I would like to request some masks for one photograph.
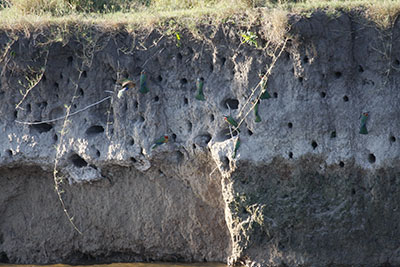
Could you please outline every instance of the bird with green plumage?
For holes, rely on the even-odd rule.
[[[128,79],[124,79],[126,80],[122,81],[122,85],[121,83],[122,89],[119,90],[117,96],[120,99],[125,93],[127,91],[130,89],[134,88],[136,85],[137,84],[133,81]]]
[[[259,76],[261,79],[261,88],[262,92],[260,96],[260,99],[263,100],[271,98],[271,95],[268,93],[267,88],[267,80],[266,75],[262,74],[259,75]]]
[[[238,136],[235,143],[234,150],[232,157],[232,158],[236,158],[237,152],[239,148],[241,143],[240,140],[239,136]]]
[[[363,112],[361,116],[361,124],[359,133],[362,134],[368,134],[368,131],[366,125],[369,114],[368,112]]]
[[[261,122],[261,117],[259,115],[258,108],[259,110],[259,105],[260,101],[258,99],[257,102],[252,101],[252,104],[254,107],[255,121],[256,123]]]
[[[197,90],[195,98],[198,100],[203,101],[205,100],[204,94],[203,93],[204,79],[202,76],[201,78],[197,78],[196,83],[196,88]]]
[[[142,70],[140,77],[140,85],[139,92],[143,94],[145,94],[149,92],[149,90],[147,86],[147,75],[145,70]]]
[[[239,132],[241,131],[238,128],[238,124],[236,120],[231,116],[224,116],[224,120],[230,124],[230,125],[234,127],[234,131],[235,130]]]
[[[165,136],[160,137],[159,139],[155,140],[153,146],[152,145],[151,149],[155,149],[156,147],[166,143],[168,142],[168,136],[165,135]]]

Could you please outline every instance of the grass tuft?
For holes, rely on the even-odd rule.
[[[400,1],[392,0],[265,0],[136,0],[0,0],[0,28],[14,30],[45,27],[50,25],[87,24],[97,25],[104,28],[115,29],[127,24],[131,28],[153,28],[173,18],[180,25],[196,25],[204,23],[205,18],[216,24],[226,21],[237,13],[247,14],[247,17],[251,17],[251,13],[257,14],[261,7],[265,12],[265,16],[269,22],[264,25],[268,32],[272,32],[271,43],[282,39],[282,34],[287,31],[287,13],[293,13],[302,14],[306,16],[319,9],[333,14],[339,11],[362,10],[366,17],[380,27],[385,28],[391,27],[400,13]],[[240,23],[252,23],[251,19]]]

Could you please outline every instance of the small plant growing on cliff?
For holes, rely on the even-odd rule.
[[[241,35],[242,39],[242,44],[245,43],[246,43],[257,48],[258,48],[258,44],[257,41],[258,37],[254,32],[248,31],[246,33],[242,33]]]
[[[181,38],[179,33],[177,32],[175,32],[176,40],[177,43],[176,44],[177,47],[180,47],[181,45]]]

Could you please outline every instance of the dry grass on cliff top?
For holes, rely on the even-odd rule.
[[[112,29],[123,27],[130,29],[145,28],[152,28],[174,20],[177,24],[187,26],[211,22],[217,24],[236,14],[247,14],[250,18],[252,13],[256,13],[260,8],[269,12],[279,12],[280,16],[284,14],[294,13],[306,16],[318,9],[333,15],[338,11],[348,11],[358,9],[363,10],[365,15],[379,26],[385,28],[392,25],[400,13],[400,0],[272,0],[94,0],[0,0],[0,29],[23,30],[45,27],[52,25],[94,25],[105,28]],[[251,19],[240,23],[250,23]]]

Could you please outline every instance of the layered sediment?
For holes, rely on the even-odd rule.
[[[400,246],[398,225],[400,198],[400,110],[399,71],[400,49],[394,44],[400,34],[398,22],[385,31],[364,18],[348,13],[329,15],[317,11],[311,17],[289,16],[290,31],[280,43],[272,42],[268,30],[270,23],[267,19],[251,26],[249,32],[257,36],[256,43],[243,43],[241,35],[245,29],[229,21],[217,26],[202,25],[199,29],[201,38],[188,30],[181,30],[179,40],[156,29],[149,31],[109,31],[89,26],[84,35],[58,39],[52,29],[13,34],[6,30],[0,34],[0,43],[5,53],[1,62],[0,93],[0,262],[31,263],[114,261],[217,261],[258,266],[303,266],[400,264]],[[120,81],[130,79],[139,83],[140,72],[146,69],[148,94],[141,94],[137,88],[129,89],[119,99]],[[272,98],[259,101],[258,112],[262,122],[256,122],[251,102],[260,94],[259,73],[267,73],[267,89]],[[64,178],[59,190],[66,207],[80,233],[73,228],[54,189],[55,179]],[[230,115],[241,122],[239,136],[231,129],[223,117]],[[196,79],[203,77],[205,101],[196,99]],[[360,134],[360,115],[368,111],[367,134]],[[168,134],[169,142],[152,149],[154,140]],[[234,158],[233,153],[238,136],[242,142]]]

